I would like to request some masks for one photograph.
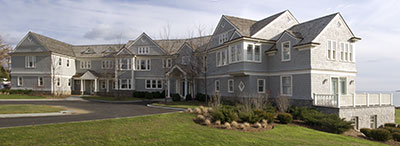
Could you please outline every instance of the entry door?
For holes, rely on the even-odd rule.
[[[339,86],[338,82],[338,78],[334,77],[331,79],[332,83],[332,94],[337,95],[338,95],[338,88],[339,90],[338,84]]]

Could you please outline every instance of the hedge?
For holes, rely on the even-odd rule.
[[[389,131],[385,129],[372,129],[370,135],[370,137],[374,139],[375,140],[382,141],[386,141],[390,139],[391,137],[391,135]]]
[[[292,122],[292,118],[293,119],[291,114],[287,113],[279,113],[277,117],[277,121],[278,119],[280,123],[283,124],[287,124]]]
[[[31,90],[18,89],[16,90],[4,89],[0,89],[0,92],[4,93],[15,94],[29,94],[33,91]]]
[[[177,101],[181,101],[181,96],[178,94],[171,94],[172,101],[177,102]]]

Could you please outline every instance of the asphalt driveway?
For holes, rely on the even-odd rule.
[[[0,127],[11,127],[15,126],[36,125],[42,124],[61,123],[66,122],[81,121],[103,119],[125,117],[129,117],[143,115],[155,114],[171,112],[175,112],[175,110],[171,110],[154,108],[147,107],[146,103],[124,104],[97,103],[95,102],[73,101],[0,101],[0,105],[3,104],[30,104],[53,105],[65,106],[67,107],[76,108],[86,110],[91,112],[86,114],[72,115],[59,116],[47,117],[35,117],[13,118],[8,118],[0,119]]]

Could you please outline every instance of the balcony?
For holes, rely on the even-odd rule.
[[[393,105],[393,94],[368,94],[370,93],[356,94],[343,95],[337,94],[315,94],[314,92],[313,97],[314,100],[313,103],[314,106],[333,107],[337,108],[346,107],[353,107],[368,106],[366,107],[373,106],[382,106]]]

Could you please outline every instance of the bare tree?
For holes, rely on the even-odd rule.
[[[8,54],[12,49],[12,47],[3,40],[1,36],[0,37],[0,66],[4,68],[7,71],[5,72],[8,78],[10,77],[10,66],[11,68],[10,55]]]
[[[288,97],[286,96],[280,96],[276,98],[275,99],[275,100],[277,107],[280,112],[287,112],[290,106],[290,101]]]
[[[52,83],[51,88],[52,94],[56,96],[60,96],[61,94],[61,93],[56,91],[56,86],[55,88],[57,80],[58,78],[59,80],[59,76],[57,79],[57,75],[61,72],[58,72],[61,70],[59,70],[61,66],[59,64],[59,58],[53,55],[51,55],[51,79]]]

